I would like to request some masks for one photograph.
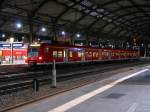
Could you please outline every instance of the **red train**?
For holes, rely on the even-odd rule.
[[[28,56],[26,60],[26,63],[30,64],[28,65],[45,64],[51,64],[55,59],[56,63],[63,63],[61,64],[68,63],[82,63],[96,61],[104,61],[119,60],[136,59],[139,57],[139,53],[138,51],[130,50],[109,49],[97,48],[90,47],[76,46],[69,46],[57,45],[53,45],[45,43],[41,43],[43,44],[34,44],[30,45],[29,49],[28,50]]]

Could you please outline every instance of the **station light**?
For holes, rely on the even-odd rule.
[[[61,34],[64,35],[66,34],[65,31],[62,31]]]
[[[7,36],[4,34],[2,34],[3,39],[5,37]]]
[[[16,24],[17,28],[21,28],[22,26],[22,24],[20,23],[18,23]]]
[[[46,31],[46,28],[44,27],[42,27],[41,31],[44,32]]]
[[[25,39],[24,35],[23,37],[22,35],[22,39]]]
[[[76,34],[76,36],[78,39],[81,35],[80,34]]]
[[[142,45],[141,43],[142,47],[144,46],[143,42]]]
[[[39,47],[41,45],[37,43],[34,44],[30,44],[31,47]]]
[[[14,38],[12,36],[10,39],[11,44],[12,43],[14,42]]]
[[[40,38],[38,38],[38,41],[40,41]]]

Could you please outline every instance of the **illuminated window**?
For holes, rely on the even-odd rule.
[[[115,56],[119,56],[119,53],[115,53]]]
[[[58,57],[60,57],[58,58],[63,57],[62,51],[58,51]]]
[[[92,54],[91,56],[90,52],[87,51],[85,55],[87,57],[92,57]]]
[[[106,52],[106,56],[109,56],[109,52]]]
[[[63,52],[64,58],[66,57],[66,51]]]
[[[53,51],[53,57],[56,58],[57,58],[57,51]]]
[[[78,57],[83,57],[84,55],[84,53],[82,52],[78,52]]]
[[[115,53],[112,53],[112,56],[115,56]]]
[[[70,58],[71,57],[73,56],[73,55],[71,51],[69,53]]]
[[[105,54],[105,52],[102,52],[103,57]]]
[[[95,52],[93,52],[93,57],[95,57]]]
[[[96,54],[96,57],[98,57],[98,51]]]
[[[124,56],[126,56],[126,53],[124,53]]]
[[[93,52],[93,57],[98,57],[98,52]]]
[[[92,55],[92,52],[89,52],[89,55]]]

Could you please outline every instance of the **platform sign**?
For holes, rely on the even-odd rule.
[[[9,44],[2,44],[4,43],[0,44],[0,47],[11,47],[11,44],[7,43]]]
[[[11,47],[11,44],[9,43],[0,43],[0,47],[3,48],[7,47]],[[23,43],[13,43],[13,47],[23,47]]]
[[[23,47],[23,43],[13,43],[13,47]]]

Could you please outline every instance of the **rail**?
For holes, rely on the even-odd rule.
[[[17,74],[7,75],[2,78],[0,78],[0,95],[9,94],[9,93],[18,91],[26,89],[34,87],[33,86],[33,79],[37,79],[39,83],[39,87],[40,86],[47,84],[51,84],[52,82],[52,76],[51,71],[43,71],[39,72],[35,72],[23,73]],[[136,63],[124,64],[120,65],[108,66],[100,68],[90,69],[82,70],[74,72],[59,74],[57,76],[57,81],[59,82],[69,80],[75,78],[84,77],[88,75],[92,75],[89,73],[94,73],[99,72],[97,73],[102,73],[109,70],[111,71],[112,70],[121,68],[125,67],[139,66],[143,66],[141,65],[146,63],[144,62],[138,62],[140,63]]]

